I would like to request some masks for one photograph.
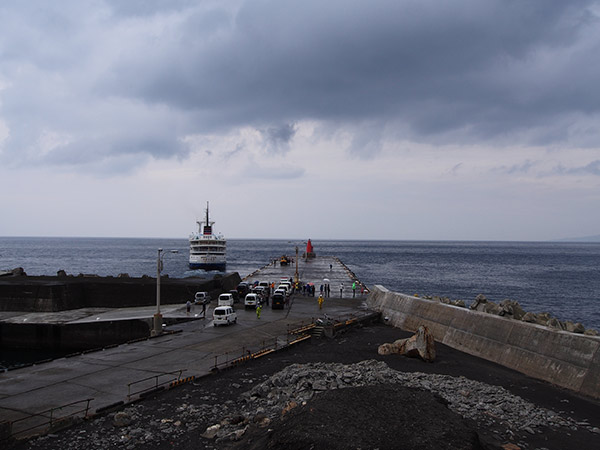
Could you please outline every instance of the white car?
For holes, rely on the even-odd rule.
[[[218,306],[229,306],[233,307],[234,303],[234,299],[232,294],[228,293],[223,293],[225,294],[220,294],[218,298]]]
[[[292,284],[288,282],[281,282],[277,287],[277,289],[284,288],[287,290],[288,295],[292,295],[291,294],[293,290]]]
[[[288,293],[286,289],[284,288],[277,288],[274,292],[274,294],[272,295],[279,294],[283,296],[286,297],[288,296]]]
[[[244,301],[245,307],[256,307],[260,302],[259,295],[255,293],[251,293],[247,294]]]
[[[210,303],[211,299],[209,294],[206,292],[196,292],[195,297],[195,303],[198,304],[206,304]]]
[[[236,313],[231,306],[217,306],[213,311],[213,324],[216,328],[217,325],[228,325],[232,323],[237,323],[237,317]]]

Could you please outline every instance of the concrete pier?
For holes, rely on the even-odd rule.
[[[329,284],[331,289],[331,296],[347,298],[353,297],[352,284],[356,283],[356,289],[355,293],[356,297],[368,294],[368,288],[356,277],[354,273],[335,256],[318,256],[314,258],[297,258],[293,257],[294,261],[286,266],[281,266],[279,261],[271,263],[245,277],[244,281],[254,282],[255,281],[270,281],[277,282],[281,278],[296,280],[296,272],[299,280],[303,284],[313,283],[316,288],[316,294],[318,297],[320,285]],[[340,289],[343,285],[343,293],[340,293]]]
[[[186,318],[191,320],[167,327],[168,334],[115,346],[0,373],[0,443],[2,424],[15,436],[21,437],[47,430],[70,415],[77,417],[93,414],[124,402],[137,400],[146,393],[208,374],[215,370],[270,349],[280,348],[305,338],[300,331],[324,313],[342,323],[373,317],[373,313],[364,308],[364,296],[357,287],[356,298],[352,298],[352,275],[340,261],[332,257],[318,257],[298,264],[302,283],[313,282],[317,288],[315,298],[294,294],[283,311],[264,306],[261,317],[257,318],[254,310],[246,310],[242,303],[236,304],[237,324],[214,328],[212,321],[212,311],[216,304],[214,300],[207,310],[207,319],[200,318],[202,307],[195,305],[188,315],[185,305],[170,305],[162,311],[166,316]],[[102,319],[117,320],[126,316],[152,316],[152,308],[145,310],[126,308],[122,309],[105,309],[101,311],[46,313],[45,320],[58,320],[57,314],[71,314],[71,320],[87,323]],[[295,264],[283,267],[270,265],[248,276],[247,280],[275,281],[283,277],[295,277]],[[330,279],[331,295],[320,310],[316,299],[322,279]],[[339,286],[344,283],[344,299],[339,299]],[[25,319],[25,315],[15,315],[12,319],[17,321]]]

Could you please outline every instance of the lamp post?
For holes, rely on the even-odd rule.
[[[297,285],[299,281],[298,264],[298,252],[299,250],[297,245],[295,248],[296,255],[295,262],[295,282]]]
[[[159,247],[157,257],[157,267],[156,290],[156,300],[157,310],[153,318],[153,329],[151,333],[152,337],[158,335],[162,333],[162,315],[160,311],[160,290],[161,272],[163,268],[163,259],[166,254],[161,254],[163,251],[163,249]],[[178,253],[178,250],[170,250],[170,253]]]

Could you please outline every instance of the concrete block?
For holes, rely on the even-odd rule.
[[[381,286],[376,285],[367,299],[368,306],[389,318],[389,323],[404,330],[414,332],[421,325],[427,326],[437,341],[466,353],[495,362],[528,375],[595,398],[600,398],[600,338],[550,329],[539,325],[508,319],[498,316],[466,309],[392,292]]]

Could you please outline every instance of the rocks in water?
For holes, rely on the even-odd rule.
[[[550,318],[547,323],[547,326],[554,329],[559,330],[563,330],[565,329],[563,325],[558,319],[554,318]]]
[[[483,310],[483,306],[479,306],[487,303],[487,299],[484,294],[479,294],[471,305],[470,308],[472,310],[477,310],[481,311]]]
[[[377,352],[381,355],[398,354],[410,357],[419,357],[425,361],[430,362],[434,360],[436,355],[435,348],[435,342],[433,336],[425,326],[420,326],[412,337],[404,339],[400,339],[390,344],[388,343],[380,345]]]
[[[518,302],[509,299],[505,299],[500,302],[499,306],[501,310],[500,315],[505,317],[512,318],[517,320],[521,320],[526,313],[523,309]]]
[[[516,300],[504,299],[498,304],[491,301],[483,294],[479,294],[472,303],[469,308],[472,310],[500,316],[509,319],[519,320],[524,322],[536,324],[551,328],[557,330],[586,335],[587,336],[597,336],[600,334],[595,330],[586,330],[584,326],[580,323],[573,323],[569,321],[563,322],[546,312],[538,313],[526,312]],[[454,301],[446,297],[425,295],[420,298],[460,307],[466,307],[465,303],[462,299]],[[415,294],[414,297],[420,297]]]
[[[585,329],[583,325],[580,323],[574,323],[570,321],[566,321],[565,324],[565,330],[574,333],[578,333],[582,334],[585,333]]]
[[[17,267],[19,268],[14,268],[11,272],[13,277],[14,276],[28,276],[22,267]]]

